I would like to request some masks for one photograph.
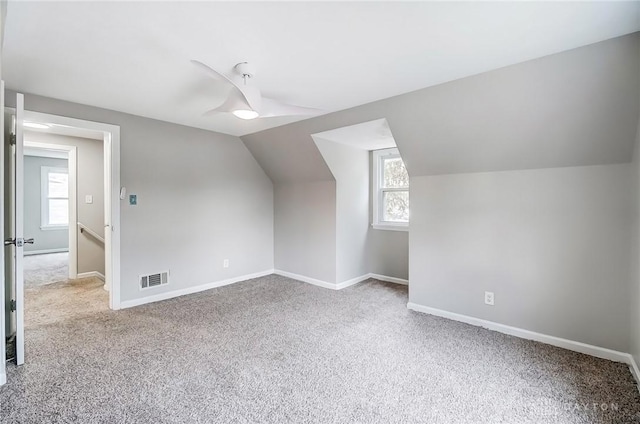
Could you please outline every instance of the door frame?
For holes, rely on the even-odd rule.
[[[6,282],[5,279],[5,252],[3,247],[2,256],[0,263],[0,278],[3,283],[0,289],[0,307],[2,307],[2,313],[0,313],[0,386],[6,383],[6,328],[5,315],[7,311],[7,305],[5,299]],[[4,176],[5,144],[6,140],[4,140],[5,126],[4,118],[5,112],[5,85],[4,81],[0,80],[0,149],[0,163],[3,169],[0,173],[0,201],[4,203],[0,210],[0,240],[4,242],[5,238],[5,217],[4,198],[5,194],[4,189],[5,180]]]
[[[24,144],[25,148],[32,148],[40,150],[53,151],[63,151],[67,153],[69,186],[69,214],[68,237],[68,250],[69,254],[68,263],[68,278],[73,279],[77,278],[77,181],[77,147],[52,143],[33,142],[25,139]]]
[[[102,132],[104,134],[103,141],[104,154],[105,216],[105,282],[109,292],[109,307],[113,310],[120,310],[121,300],[121,286],[120,269],[121,265],[120,248],[120,204],[119,200],[120,186],[120,127],[115,125],[32,111],[25,110],[25,120],[86,129]],[[77,233],[77,223],[74,223],[73,233]],[[72,232],[71,224],[69,230],[70,236]]]

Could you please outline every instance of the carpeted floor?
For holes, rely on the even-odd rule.
[[[36,287],[30,287],[25,289],[25,326],[27,331],[43,327],[51,329],[58,324],[63,324],[67,321],[102,312],[109,312],[109,293],[104,288],[104,282],[96,277],[80,279],[67,280]]]
[[[67,280],[69,275],[68,272],[68,251],[62,253],[58,253],[34,255],[28,255],[24,257],[24,283],[26,288],[48,284]]]
[[[27,366],[8,368],[9,383],[0,389],[0,423],[116,423],[560,423],[640,422],[640,396],[627,366],[452,321],[406,310],[407,287],[370,280],[340,291],[327,290],[278,276],[269,276],[193,295],[116,312],[75,307],[51,316],[41,312],[27,317]],[[49,304],[64,308],[82,288],[66,285],[47,294]],[[27,303],[36,306],[46,288],[27,291]],[[105,297],[90,281],[86,291]]]

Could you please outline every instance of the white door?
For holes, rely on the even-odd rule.
[[[24,364],[25,356],[24,323],[24,282],[23,251],[24,243],[33,243],[33,239],[25,240],[23,230],[24,187],[23,183],[24,177],[24,158],[23,151],[24,145],[23,134],[24,98],[23,94],[17,94],[15,113],[12,118],[10,170],[10,209],[11,233],[9,238],[5,240],[5,246],[11,250],[12,261],[8,265],[12,268],[10,273],[12,281],[12,307],[14,316],[16,333],[15,341],[16,345],[16,362],[18,366]]]
[[[0,128],[2,132],[0,134],[0,166],[2,170],[0,173],[0,202],[2,202],[0,209],[0,240],[4,240],[5,234],[5,221],[7,214],[5,214],[5,177],[4,173],[6,168],[5,159],[5,144],[6,140],[5,131],[5,113],[4,102],[5,88],[4,81],[0,81]],[[8,324],[5,320],[7,310],[3,309],[0,314],[0,384],[6,383],[6,374],[5,370],[6,356],[6,329]],[[0,289],[0,303],[5,309],[7,304],[6,299],[5,281],[10,281],[6,278],[5,269],[6,256],[4,250],[0,256],[0,278],[3,283]]]

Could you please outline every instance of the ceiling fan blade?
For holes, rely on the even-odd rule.
[[[256,110],[256,111],[260,109],[260,102],[261,96],[259,91],[257,88],[249,86],[239,86],[232,80],[225,75],[215,70],[202,62],[195,60],[191,60],[191,63],[212,77],[216,79],[222,80],[233,87],[233,92],[238,96],[242,97],[243,101],[248,109]]]
[[[205,64],[199,61],[195,60],[191,60],[190,62],[213,78],[221,80],[237,88],[239,88],[232,80],[223,74],[217,71]]]
[[[262,101],[263,99],[260,91],[257,87],[246,85],[240,88],[246,102],[250,107],[253,110],[258,112],[262,110]]]
[[[262,109],[259,117],[295,116],[315,116],[324,113],[324,111],[319,109],[304,107],[288,104],[269,98],[263,97],[262,100]]]
[[[243,97],[237,95],[235,90],[230,93],[228,97],[222,104],[217,107],[210,110],[204,113],[203,116],[211,116],[218,113],[230,113],[236,110],[242,110],[251,109]]]

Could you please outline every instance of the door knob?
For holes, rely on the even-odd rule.
[[[10,238],[4,240],[4,246],[14,245],[17,247],[21,247],[25,244],[34,244],[34,238],[24,239],[20,238],[14,239]]]

